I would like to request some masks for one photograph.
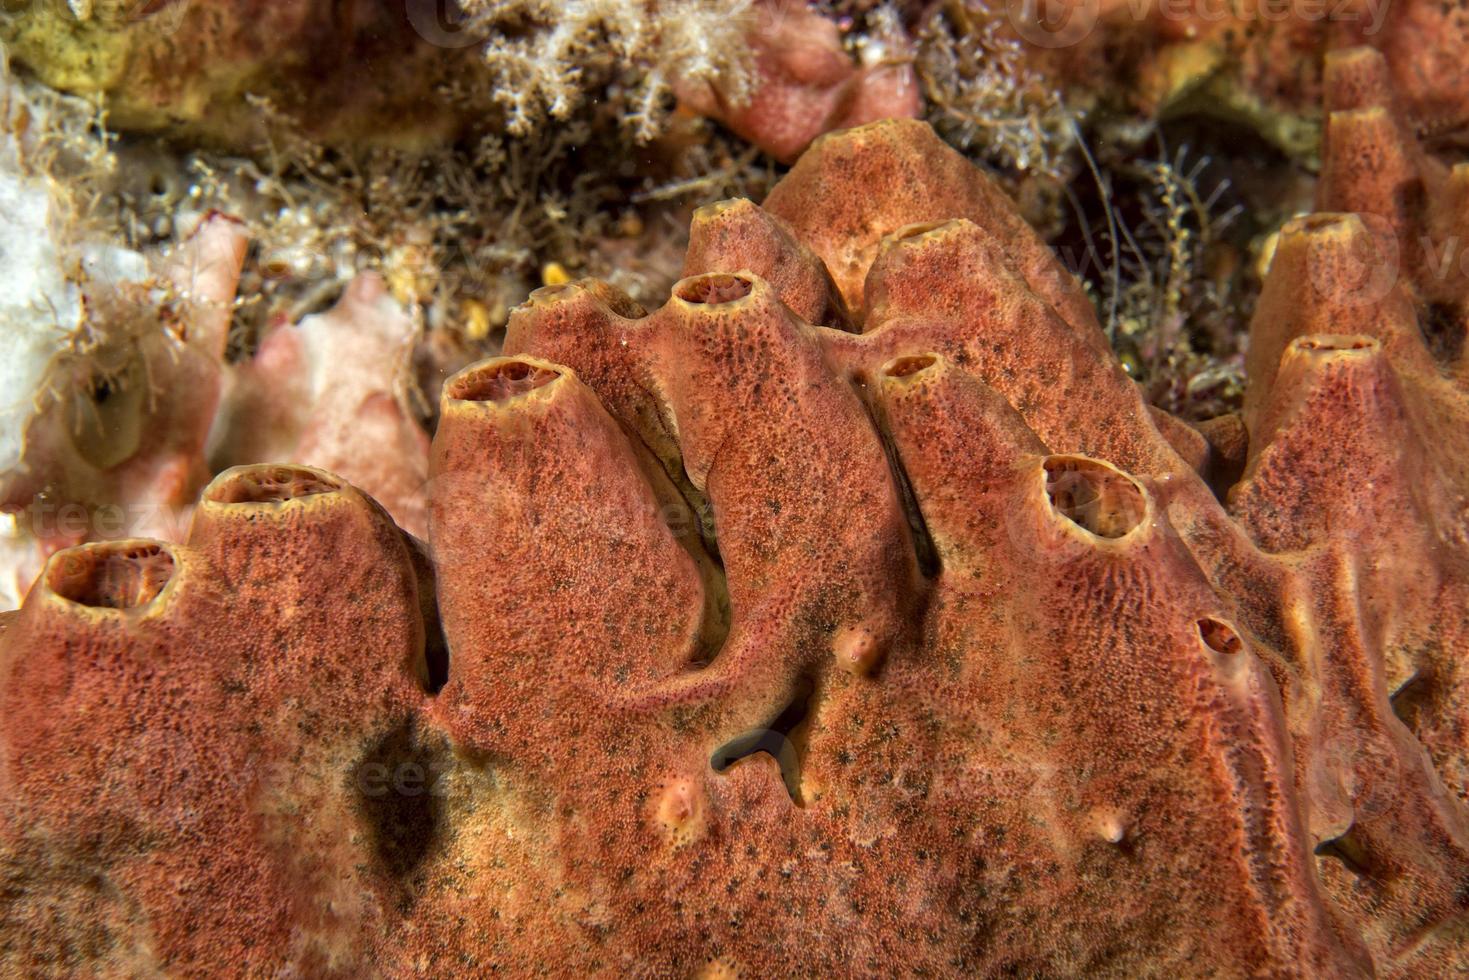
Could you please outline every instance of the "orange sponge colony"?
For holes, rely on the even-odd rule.
[[[344,481],[302,466],[227,471],[206,489],[187,544],[112,543],[59,552],[21,612],[0,621],[1,973],[239,973],[300,976],[603,975],[665,977],[861,975],[1446,975],[1469,968],[1469,489],[1461,288],[1416,260],[1382,276],[1384,254],[1458,225],[1459,173],[1439,175],[1379,116],[1381,59],[1360,51],[1333,62],[1337,89],[1366,94],[1331,114],[1322,205],[1342,213],[1383,208],[1383,158],[1438,204],[1384,214],[1318,213],[1282,234],[1254,328],[1246,414],[1200,431],[1150,409],[1110,352],[1083,293],[996,187],[917,121],[886,121],[819,138],[765,202],[724,201],[696,213],[684,279],[652,314],[598,281],[543,288],[512,316],[505,354],[449,380],[430,464],[428,551]]]

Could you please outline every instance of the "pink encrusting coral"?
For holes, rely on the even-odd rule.
[[[299,324],[280,324],[264,337],[256,354],[234,371],[211,448],[220,469],[235,461],[308,461],[339,474],[380,501],[403,528],[420,537],[426,533],[425,487],[429,439],[408,405],[413,349],[421,329],[387,291],[380,276],[366,272],[350,282],[333,310],[304,318]]]
[[[826,132],[882,119],[916,117],[922,108],[922,97],[906,43],[893,38],[893,50],[881,53],[868,64],[857,63],[843,47],[837,22],[794,0],[765,0],[753,10],[755,21],[748,35],[754,61],[751,81],[734,91],[727,82],[688,79],[675,86],[684,104],[700,114],[715,119],[781,161],[791,162],[815,139]]]
[[[1369,296],[1351,272],[1392,239],[1390,217],[1314,214],[1282,235],[1254,327],[1252,389],[1242,418],[1197,430],[1149,409],[1106,345],[1084,295],[995,186],[917,121],[886,121],[818,138],[763,205],[724,201],[696,213],[685,277],[653,313],[597,281],[542,288],[512,315],[504,353],[448,380],[430,462],[428,552],[343,479],[297,465],[236,468],[207,487],[185,544],[97,544],[58,553],[21,612],[0,624],[0,872],[11,900],[0,913],[0,961],[14,974],[199,972],[222,963],[251,974],[438,976],[471,973],[726,976],[895,974],[1445,976],[1469,967],[1469,827],[1465,759],[1466,475],[1460,470],[1463,323],[1418,270]],[[1331,208],[1370,199],[1373,178],[1333,163],[1326,159]],[[1244,466],[1223,504],[1204,478]]]

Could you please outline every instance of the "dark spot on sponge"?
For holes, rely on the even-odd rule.
[[[373,854],[382,872],[406,886],[406,881],[433,852],[444,829],[442,786],[447,760],[444,750],[423,737],[410,718],[383,735],[374,742],[351,772],[352,788]]]

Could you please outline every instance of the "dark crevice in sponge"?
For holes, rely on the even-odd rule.
[[[902,462],[901,456],[887,429],[880,421],[881,412],[862,395],[863,378],[857,378],[859,403],[863,405],[873,429],[879,437],[909,530],[915,553],[915,559],[921,574],[926,578],[938,576],[941,566],[937,548],[928,529],[909,476]],[[935,356],[926,354],[901,358],[888,368],[887,373],[894,377],[904,377],[926,369],[936,363]]]
[[[425,674],[423,685],[425,692],[431,695],[437,695],[447,683],[449,674],[450,656],[447,640],[440,621],[436,615],[432,620],[425,622]]]
[[[740,760],[762,751],[774,758],[780,767],[784,784],[793,802],[798,806],[803,806],[800,769],[806,723],[815,686],[810,677],[803,677],[797,684],[793,697],[775,718],[765,726],[741,734],[718,748],[711,756],[710,763],[715,772],[723,773]]]
[[[424,634],[424,644],[422,660],[414,666],[419,683],[426,694],[435,695],[447,684],[450,666],[450,651],[438,606],[437,573],[424,544],[405,532],[403,536],[414,570],[418,594],[420,618]],[[383,512],[384,520],[391,519]]]
[[[1353,828],[1349,827],[1346,831],[1337,837],[1323,841],[1315,847],[1314,852],[1317,856],[1334,858],[1342,863],[1351,873],[1360,878],[1373,878],[1373,862],[1365,847],[1355,834]]]
[[[1431,672],[1425,669],[1414,674],[1390,695],[1389,702],[1394,713],[1410,731],[1417,732],[1424,709],[1429,707],[1433,700],[1434,689]]]
[[[1363,336],[1341,336],[1313,335],[1300,338],[1296,342],[1301,350],[1317,352],[1333,352],[1371,350],[1381,346],[1375,339]]]

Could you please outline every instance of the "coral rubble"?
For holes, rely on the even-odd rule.
[[[57,552],[20,612],[0,619],[0,964],[18,974],[205,972],[223,962],[247,974],[430,976],[497,971],[687,976],[900,974],[1430,976],[1469,969],[1469,773],[1465,772],[1466,512],[1462,287],[1421,260],[1382,280],[1375,271],[1435,220],[1453,237],[1463,173],[1440,173],[1390,121],[1388,71],[1371,51],[1334,55],[1321,208],[1282,233],[1255,321],[1245,412],[1197,430],[1147,405],[1114,356],[1082,291],[994,183],[916,121],[886,121],[819,138],[763,204],[726,200],[696,212],[682,281],[653,313],[600,281],[543,287],[512,315],[503,353],[447,380],[429,464],[427,550],[345,479],[299,465],[236,467],[205,488],[186,542],[112,541]],[[1406,182],[1435,204],[1384,213]],[[344,303],[370,305],[378,285],[364,283]]]

